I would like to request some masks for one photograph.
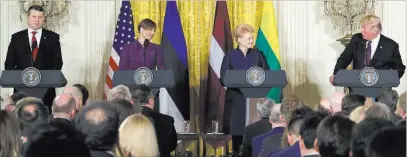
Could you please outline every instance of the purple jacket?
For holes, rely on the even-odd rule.
[[[146,48],[146,49],[137,41],[139,40],[135,40],[135,41],[131,43],[124,46],[120,56],[119,70],[135,70],[141,67],[146,67],[150,69],[154,69],[157,67],[158,71],[164,69],[163,59],[163,55],[160,46],[156,44],[152,43],[149,44]]]

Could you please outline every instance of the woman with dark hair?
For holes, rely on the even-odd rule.
[[[88,97],[89,99],[89,94],[88,90],[84,85],[80,84],[75,84],[72,86],[76,87],[81,91],[82,95],[82,99],[83,105],[86,105],[87,103]]]
[[[21,144],[21,137],[17,119],[14,114],[5,110],[0,110],[0,157],[20,157],[19,152]]]

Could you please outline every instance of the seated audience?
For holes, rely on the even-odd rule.
[[[84,106],[83,101],[83,96],[81,90],[79,88],[75,87],[71,86],[73,87],[65,87],[64,91],[63,92],[63,93],[67,93],[72,94],[72,95],[75,99],[76,103],[76,110],[78,111],[82,110],[83,104]]]
[[[128,87],[123,85],[118,85],[109,90],[108,94],[107,95],[107,99],[108,101],[116,99],[123,99],[128,101],[132,103],[133,103],[132,100],[132,96],[130,91]]]
[[[69,130],[61,129],[58,125],[53,122],[49,123],[49,124],[45,123],[38,125],[37,129],[36,129],[29,135],[29,139],[27,143],[27,148],[25,157],[91,157],[89,150],[86,146],[84,141],[76,130]]]
[[[360,106],[364,106],[366,99],[364,96],[358,94],[350,93],[351,94],[347,94],[342,100],[341,107],[342,114],[349,116],[351,112],[355,109]]]
[[[174,118],[170,116],[162,114],[158,112],[153,111],[154,107],[154,96],[152,93],[150,88],[143,84],[139,84],[133,91],[132,96],[137,99],[142,107],[142,114],[148,117],[151,117],[154,121],[154,125],[158,142],[160,153],[160,157],[170,157],[170,152],[174,151],[177,145],[177,136],[176,131],[174,125]]]
[[[273,104],[269,117],[269,122],[271,123],[272,129],[268,132],[264,134],[257,136],[253,138],[262,138],[261,136],[267,137],[261,144],[260,146],[256,145],[252,145],[256,147],[256,148],[260,147],[260,152],[258,153],[262,155],[260,156],[266,156],[271,153],[273,153],[279,150],[280,148],[281,142],[283,135],[284,129],[286,126],[286,122],[283,121],[281,116],[280,107],[281,109],[281,104],[275,104],[274,106]],[[252,156],[256,156],[253,151],[252,152]]]
[[[87,102],[89,97],[89,93],[87,88],[83,85],[81,84],[75,84],[72,86],[76,87],[81,91],[83,99],[82,98],[82,103],[84,107],[88,102]]]
[[[369,107],[364,106],[360,106],[358,107],[351,112],[349,116],[349,119],[356,123],[358,123],[363,120],[365,116],[365,112]]]
[[[125,119],[121,125],[119,129],[119,149],[116,153],[117,157],[158,157],[159,155],[157,140],[154,127],[152,123],[144,116],[140,114],[133,114]]]
[[[406,119],[406,106],[407,102],[406,104],[407,101],[406,92],[405,92],[401,94],[399,99],[398,106],[398,110],[399,110],[398,114],[402,119]]]
[[[365,151],[367,157],[406,157],[406,128],[396,127],[394,128],[386,129],[379,132],[374,135],[367,145],[367,147]]]
[[[76,103],[74,98],[71,94],[67,93],[62,93],[62,94],[56,97],[53,102],[52,111],[53,119],[50,121],[55,122],[58,124],[66,125],[66,126],[71,128],[74,129],[74,127],[72,123],[70,122],[75,118],[76,114]]]
[[[312,109],[306,106],[303,106],[293,111],[292,115],[291,113],[291,118],[288,124],[286,129],[287,131],[287,139],[289,146],[282,150],[274,154],[270,154],[267,156],[276,157],[288,157],[286,156],[295,157],[301,157],[301,154],[299,145],[300,135],[299,131],[301,126],[304,121],[304,118],[308,115],[313,113]]]
[[[364,149],[367,145],[369,140],[371,140],[372,136],[376,133],[387,128],[395,127],[393,123],[387,120],[380,118],[367,118],[362,121],[354,126],[352,130],[351,150],[352,156],[353,157],[366,157]]]
[[[21,138],[20,129],[18,123],[17,117],[12,113],[8,111],[4,110],[0,110],[0,157],[19,157],[20,152]]]
[[[129,116],[133,114],[141,114],[141,108],[138,101],[136,101],[135,105],[132,104],[128,101],[124,99],[116,99],[109,101],[109,103],[114,110],[118,113],[119,117],[119,124],[120,124]],[[134,107],[136,106],[140,106],[138,108]]]
[[[328,114],[324,112],[316,111],[318,112],[313,112],[313,113],[304,117],[304,121],[300,128],[300,143],[299,143],[301,155],[303,157],[318,157],[320,156],[317,150],[315,149],[314,144],[316,137],[316,131],[319,124]]]
[[[390,110],[390,111],[395,112],[396,110],[397,103],[399,98],[399,96],[396,90],[394,90],[391,88],[384,88],[380,89],[380,92],[377,98],[378,102],[380,102],[388,106]]]
[[[383,103],[377,102],[375,103],[365,111],[365,118],[376,117],[382,118],[394,122],[392,123],[396,123],[399,120],[396,117],[395,113],[391,111],[389,107]]]
[[[26,93],[22,92],[17,92],[13,94],[13,96],[12,94],[8,100],[8,102],[5,107],[5,109],[12,112],[13,111],[14,111],[16,103],[20,100],[26,97],[28,97],[28,95]]]
[[[111,105],[106,102],[99,101],[89,105],[77,114],[74,122],[76,129],[82,133],[84,137],[86,146],[90,149],[91,157],[114,157],[113,147],[116,143],[118,134],[119,123],[118,114],[109,106]]]
[[[317,128],[316,135],[316,143],[317,149],[321,157],[349,157],[351,137],[352,128],[354,124],[351,120],[343,116],[337,115],[331,115],[324,118],[320,123]]]
[[[273,99],[263,98],[258,101],[256,105],[257,113],[257,114],[260,118],[260,120],[256,122],[245,127],[244,132],[243,143],[241,147],[241,152],[240,152],[242,156],[249,156],[251,155],[252,143],[252,138],[254,137],[265,133],[272,129],[272,125],[269,121],[269,117],[271,110],[271,109],[275,103]]]

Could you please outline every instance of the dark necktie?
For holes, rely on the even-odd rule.
[[[39,48],[38,49],[38,44],[37,40],[35,36],[37,32],[35,31],[33,31],[32,34],[33,34],[32,39],[32,48],[33,58],[34,62],[36,60],[36,56]]]
[[[371,45],[372,41],[367,41],[367,46],[365,56],[366,54],[365,59],[365,64],[367,67],[370,63],[371,59]]]

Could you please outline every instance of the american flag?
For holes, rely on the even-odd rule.
[[[115,35],[112,47],[112,51],[109,60],[109,65],[108,67],[106,79],[104,91],[104,98],[106,98],[108,92],[113,86],[112,82],[113,76],[115,71],[119,69],[120,55],[122,51],[124,45],[132,42],[135,41],[135,36],[133,19],[130,1],[122,1],[122,5],[118,17],[116,26]]]

